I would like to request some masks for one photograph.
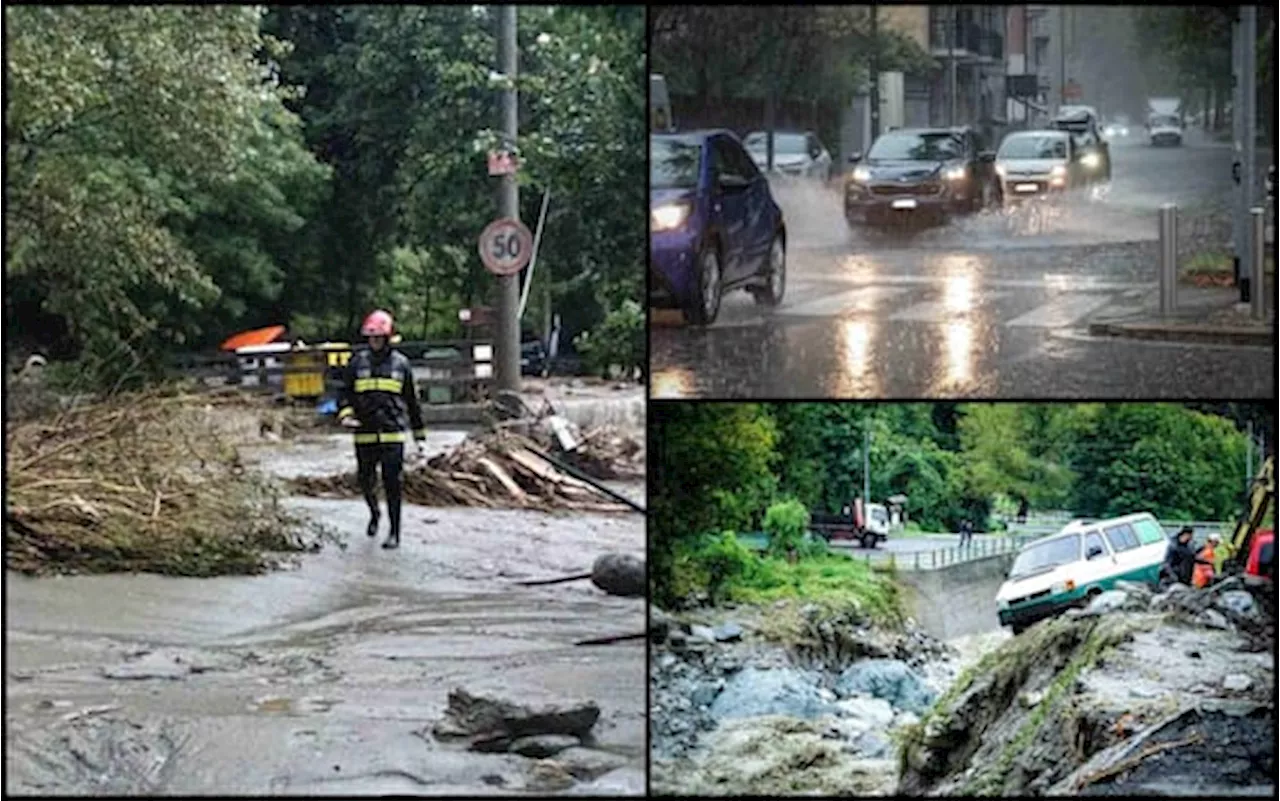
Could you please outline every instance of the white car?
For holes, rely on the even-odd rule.
[[[1001,196],[1006,207],[1028,200],[1060,193],[1073,186],[1074,143],[1070,134],[1064,131],[1047,130],[1013,132],[1004,138],[996,154],[995,170],[1000,182]]]
[[[1170,145],[1175,146],[1181,146],[1183,137],[1183,122],[1178,116],[1169,114],[1151,114],[1147,122],[1147,128],[1150,144],[1154,146]]]
[[[832,156],[813,132],[774,131],[774,173],[825,181],[831,177]],[[742,142],[759,170],[767,172],[767,133],[760,131],[748,133]]]
[[[1138,513],[1094,522],[1072,521],[1059,532],[1029,543],[1021,549],[996,597],[999,621],[1017,634],[1034,623],[1072,608],[1087,605],[1093,596],[1110,589],[1120,580],[1157,584],[1168,547],[1168,536],[1150,513]]]

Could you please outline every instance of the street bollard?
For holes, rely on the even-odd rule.
[[[914,555],[914,569],[919,572],[920,569],[920,552],[916,551]]]
[[[1160,314],[1164,316],[1171,315],[1177,307],[1177,287],[1178,277],[1177,254],[1177,206],[1173,204],[1163,204],[1159,211],[1159,239],[1160,251],[1159,280]]]
[[[1252,319],[1261,321],[1266,319],[1267,312],[1266,303],[1267,298],[1265,268],[1267,248],[1266,243],[1266,222],[1265,209],[1257,206],[1250,209],[1252,221],[1251,254],[1251,293],[1250,302]]]
[[[931,567],[936,569],[937,565],[937,551],[935,550],[930,552],[931,558]]]

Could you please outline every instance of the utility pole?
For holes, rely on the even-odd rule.
[[[867,515],[867,506],[870,502],[870,481],[869,452],[872,436],[869,421],[864,431],[864,446],[863,450],[864,460],[864,490],[863,494],[864,504],[864,515]]]
[[[1246,492],[1248,492],[1252,485],[1253,473],[1253,466],[1252,453],[1255,443],[1253,421],[1249,420],[1247,424],[1246,457],[1246,467],[1245,486]]]
[[[499,391],[518,392],[521,384],[520,365],[520,337],[519,316],[520,294],[518,274],[497,277],[497,309],[495,355],[496,384]],[[517,62],[517,9],[514,5],[499,6],[499,67],[505,79],[502,96],[500,124],[506,146],[514,149],[518,137]],[[512,172],[502,176],[499,191],[499,217],[519,219],[519,193],[516,175]]]
[[[1058,109],[1065,105],[1067,100],[1066,95],[1067,74],[1066,67],[1066,29],[1065,6],[1058,6],[1058,12],[1059,78],[1059,100]]]
[[[870,137],[872,142],[879,137],[881,129],[880,124],[879,62],[878,57],[878,6],[874,2],[870,7],[870,66],[869,70],[870,78],[870,112],[871,128]]]
[[[1241,25],[1241,62],[1243,159],[1241,182],[1242,237],[1237,243],[1237,250],[1241,255],[1240,302],[1250,302],[1252,291],[1264,292],[1261,265],[1255,263],[1251,238],[1252,226],[1244,221],[1250,220],[1249,211],[1256,201],[1257,174],[1256,121],[1257,101],[1256,70],[1257,30],[1257,5],[1245,5],[1240,7]]]

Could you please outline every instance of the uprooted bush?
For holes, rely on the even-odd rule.
[[[8,502],[5,512],[5,566],[26,573],[147,572],[187,576],[259,573],[277,565],[282,554],[318,548],[323,533],[282,507],[278,492],[265,478],[244,468],[236,448],[217,426],[219,411],[208,397],[177,394],[168,389],[118,395],[99,402],[49,414],[6,430]]]

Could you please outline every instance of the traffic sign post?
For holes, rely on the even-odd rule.
[[[527,266],[532,255],[532,234],[522,222],[513,218],[500,218],[487,225],[479,237],[478,250],[484,266],[492,273],[499,276],[512,276]]]

